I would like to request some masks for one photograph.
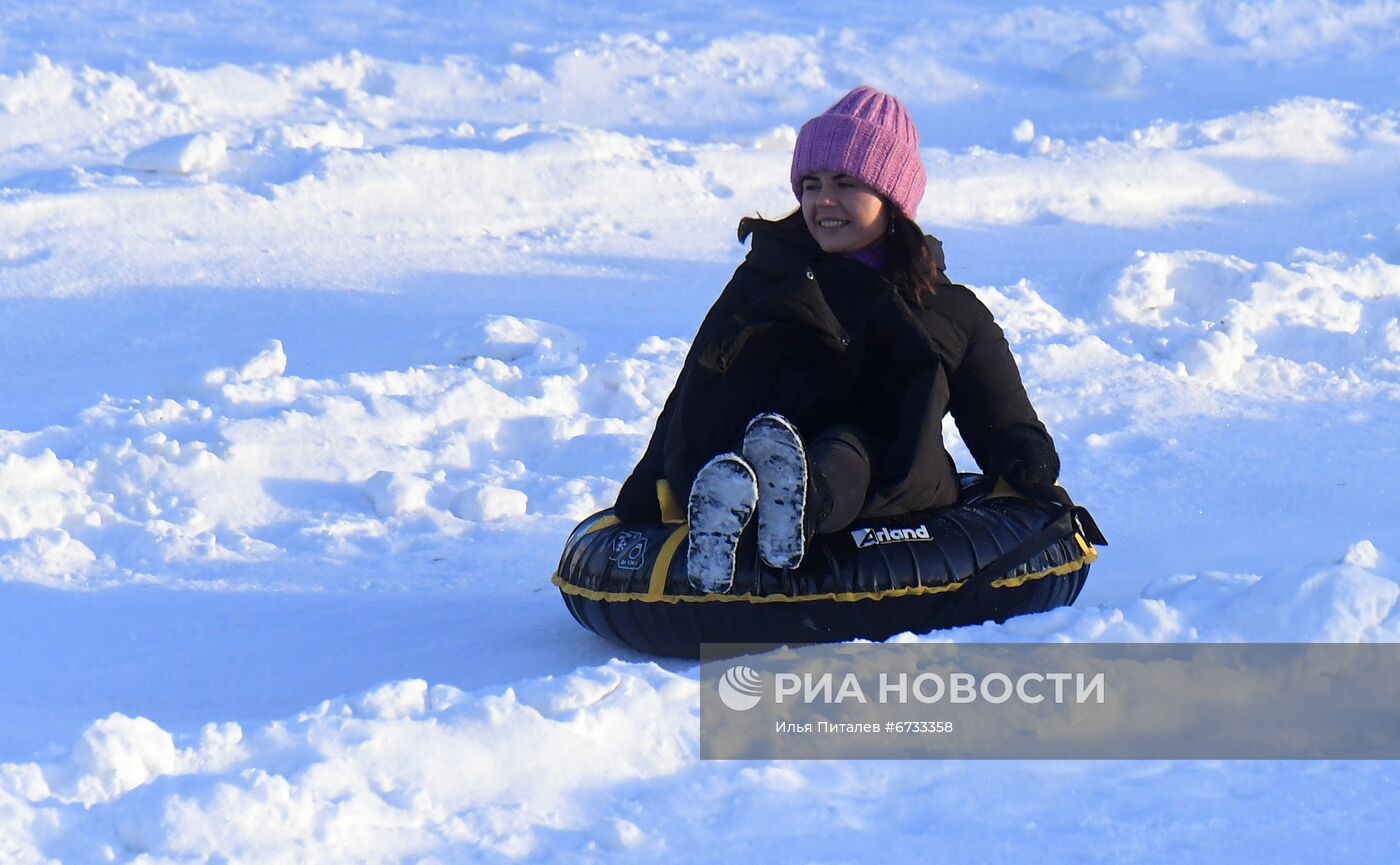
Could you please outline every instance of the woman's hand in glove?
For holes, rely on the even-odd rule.
[[[1002,435],[1000,445],[999,474],[1020,492],[1038,499],[1057,499],[1055,484],[1059,474],[1060,462],[1053,444],[1047,435],[1032,427],[1019,425],[1008,428]]]
[[[657,495],[655,479],[643,476],[642,472],[636,472],[623,483],[614,506],[614,515],[624,523],[632,524],[645,523],[659,523],[661,519],[660,504]]]

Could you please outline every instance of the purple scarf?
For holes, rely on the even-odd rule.
[[[859,262],[877,271],[882,271],[889,260],[889,252],[885,243],[881,242],[871,247],[847,253],[842,253],[844,256]]]

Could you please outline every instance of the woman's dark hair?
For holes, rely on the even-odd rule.
[[[921,305],[936,292],[936,285],[947,282],[940,256],[931,254],[927,240],[921,228],[886,200],[886,206],[890,221],[889,233],[886,241],[889,253],[883,275],[892,282],[903,297],[912,304]],[[781,232],[800,232],[810,240],[800,207],[781,219],[773,220],[757,216],[741,218],[738,228],[738,236],[741,243],[760,226],[773,228]]]
[[[888,239],[889,256],[885,269],[885,274],[908,301],[920,306],[935,293],[937,284],[947,280],[942,271],[942,262],[936,260],[930,251],[929,244],[922,229],[898,209],[886,202],[890,220],[890,235]]]

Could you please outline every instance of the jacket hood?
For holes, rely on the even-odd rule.
[[[739,240],[743,242],[752,235],[751,248],[746,258],[746,262],[761,271],[780,276],[800,274],[810,267],[812,260],[824,253],[808,231],[799,209],[781,220],[741,219],[738,231]]]

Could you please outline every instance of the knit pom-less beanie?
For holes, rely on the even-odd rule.
[[[858,179],[886,198],[913,221],[925,190],[926,174],[920,158],[918,133],[905,107],[892,96],[863,85],[851,91],[824,113],[809,120],[799,133],[793,157],[790,179],[794,193],[801,200],[802,177],[819,171],[839,172]]]

